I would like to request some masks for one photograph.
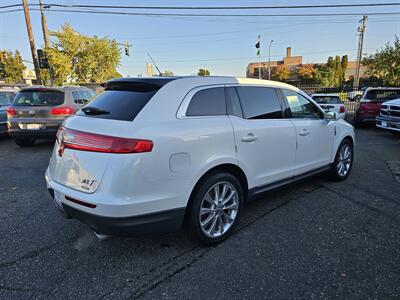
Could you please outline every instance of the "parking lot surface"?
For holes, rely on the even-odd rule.
[[[338,183],[321,176],[264,195],[256,201],[248,203],[239,227],[227,241],[215,247],[203,247],[185,231],[166,234],[128,238],[114,238],[101,242],[79,221],[63,219],[56,210],[46,190],[44,175],[52,149],[52,143],[44,141],[31,148],[20,148],[9,138],[0,138],[0,299],[50,298],[184,298],[235,298],[264,298],[277,299],[300,298],[355,298],[359,299],[378,298],[400,298],[400,183],[396,168],[400,161],[400,138],[374,128],[357,129],[356,155],[352,173],[347,181]]]

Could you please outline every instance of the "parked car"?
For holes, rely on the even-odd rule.
[[[92,97],[96,94],[88,88],[76,86],[54,87],[48,87],[39,86],[22,89],[16,96],[11,106],[7,108],[8,124],[8,129],[9,133],[14,139],[15,143],[21,146],[32,146],[37,138],[55,138],[59,126],[66,118],[73,114]]]
[[[0,135],[3,135],[7,133],[7,117],[6,112],[7,108],[11,105],[12,102],[14,97],[18,91],[18,89],[17,88],[13,88],[3,87],[4,88],[0,88]]]
[[[65,120],[57,135],[57,139],[46,173],[47,186],[57,205],[66,217],[75,218],[85,223],[97,233],[108,235],[127,236],[145,232],[172,230],[188,224],[199,239],[204,243],[213,244],[220,242],[230,234],[239,221],[245,201],[260,193],[324,171],[329,171],[336,180],[345,180],[352,169],[354,138],[353,126],[342,120],[336,120],[334,112],[325,113],[307,94],[292,86],[278,82],[227,77],[164,77],[158,78],[135,78],[115,79],[107,82],[104,91],[73,116]]]
[[[376,126],[380,128],[382,128],[388,130],[393,133],[398,134],[400,133],[400,98],[382,103],[381,108],[380,114],[376,119]]]
[[[354,123],[357,128],[365,124],[370,123],[376,124],[376,117],[380,114],[381,104],[386,101],[395,99],[400,98],[400,88],[378,87],[380,88],[367,88],[364,92],[360,100],[354,116]]]
[[[322,109],[327,112],[334,111],[340,120],[341,119],[345,119],[346,111],[345,106],[338,95],[334,94],[312,94],[311,96],[314,101],[317,102]]]

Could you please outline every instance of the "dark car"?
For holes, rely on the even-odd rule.
[[[368,123],[375,124],[376,118],[380,113],[382,103],[391,100],[395,99],[400,98],[400,88],[378,87],[380,88],[370,88],[366,89],[361,98],[358,106],[355,113],[354,118],[354,123],[357,128],[363,125]]]
[[[67,117],[73,114],[78,110],[91,98],[96,94],[92,90],[84,87],[74,86],[67,86],[65,87],[33,87],[22,89],[16,96],[11,106],[7,108],[8,126],[8,132],[19,146],[32,146],[38,138],[55,138],[58,128]]]
[[[0,135],[3,135],[7,133],[7,117],[6,113],[7,109],[11,104],[14,98],[18,91],[18,89],[12,88],[0,88]]]

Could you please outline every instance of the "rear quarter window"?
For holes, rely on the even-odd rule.
[[[186,112],[186,116],[205,116],[226,115],[225,91],[223,87],[217,87],[213,88],[207,88],[199,91],[195,93],[190,102],[188,108]]]

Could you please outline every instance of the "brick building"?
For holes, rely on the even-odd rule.
[[[302,56],[292,56],[292,51],[291,47],[286,47],[286,56],[281,60],[271,61],[271,74],[278,65],[284,65],[288,67],[291,73],[291,76],[288,81],[299,81],[297,74],[297,70],[303,63]],[[251,78],[258,78],[258,74],[260,67],[260,62],[253,62],[248,64],[246,71],[246,77]],[[350,76],[354,76],[356,67],[356,61],[349,61],[348,66],[345,73],[345,77],[347,80]],[[261,61],[261,77],[266,80],[268,76],[268,61]],[[366,67],[361,66],[360,71],[360,77],[367,77],[366,72]],[[317,67],[325,65],[325,63],[310,63]]]

